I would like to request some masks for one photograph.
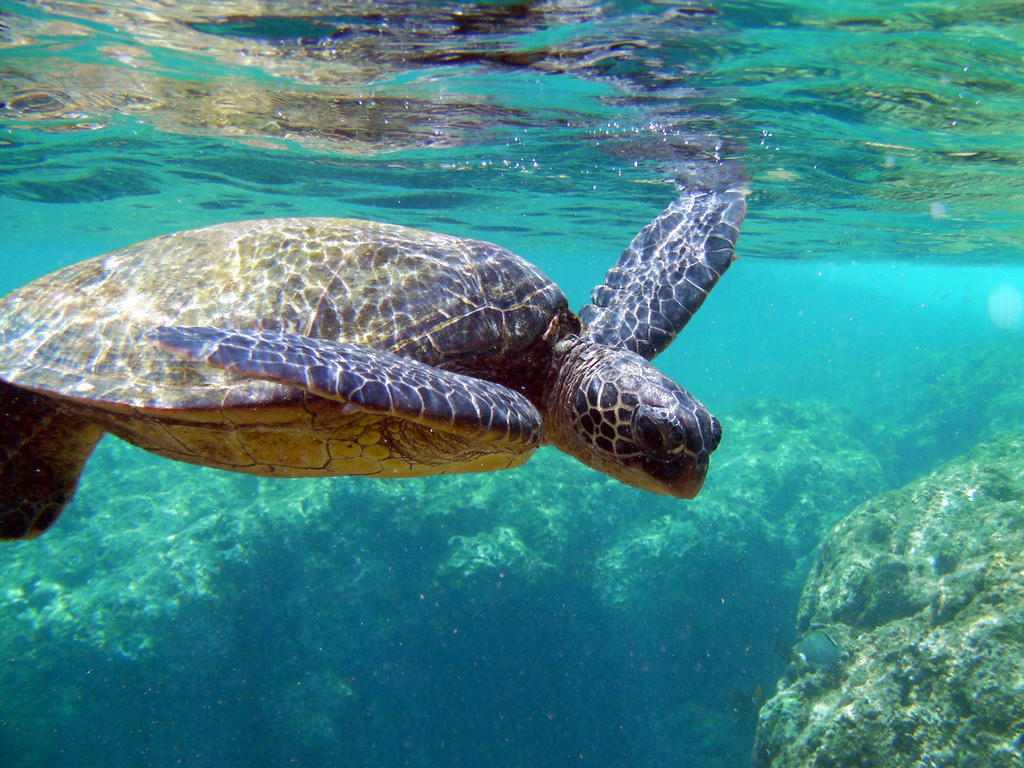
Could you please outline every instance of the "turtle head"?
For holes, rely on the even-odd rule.
[[[552,433],[547,437],[550,442],[590,466],[629,485],[653,492],[683,498],[693,498],[702,487],[711,455],[721,439],[721,425],[695,397],[653,367],[647,359],[636,353],[578,339],[563,359],[560,380],[550,404]]]

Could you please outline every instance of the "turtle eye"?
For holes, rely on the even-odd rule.
[[[641,407],[635,411],[633,422],[633,431],[636,438],[642,448],[649,453],[660,453],[664,447],[664,435],[658,426],[654,416]]]

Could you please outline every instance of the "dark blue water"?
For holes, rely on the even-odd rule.
[[[5,546],[0,569],[0,766],[635,766],[748,764],[758,705],[785,667],[797,601],[816,544],[833,523],[863,500],[924,474],[1001,430],[1024,430],[1022,311],[1022,16],[1013,3],[722,2],[713,9],[643,2],[279,4],[260,15],[250,3],[38,2],[0,2],[0,293],[66,265],[160,234],[237,219],[324,215],[374,219],[499,242],[537,264],[580,306],[635,233],[674,199],[673,177],[721,162],[742,170],[751,193],[736,262],[684,333],[656,362],[722,418],[724,438],[699,499],[683,503],[628,489],[547,448],[515,472],[410,481],[271,481],[172,464],[107,437],[91,460],[74,503],[45,537]]]

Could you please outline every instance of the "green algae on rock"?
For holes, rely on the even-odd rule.
[[[236,585],[225,573],[228,568],[251,559],[261,549],[286,543],[298,517],[311,527],[310,510],[329,508],[328,490],[309,483],[278,484],[269,491],[255,478],[151,462],[148,456],[117,440],[104,440],[94,458],[104,474],[89,472],[74,504],[88,514],[67,521],[68,540],[42,540],[38,555],[23,546],[6,553],[2,580],[9,586],[0,619],[36,636],[36,643],[17,643],[18,632],[0,637],[0,648],[21,658],[45,647],[42,638],[58,646],[71,640],[112,656],[134,659],[151,654],[181,615],[194,615],[200,606],[229,598]]]
[[[439,570],[439,577],[464,582],[463,588],[479,590],[480,586],[476,583],[480,577],[500,581],[511,576],[528,582],[537,580],[535,573],[539,570],[550,569],[550,565],[544,562],[520,540],[513,527],[501,526],[494,530],[470,536],[455,536],[451,541],[452,553],[448,560],[442,564]]]
[[[1024,679],[1020,667],[1024,647],[1024,436],[1006,433],[921,479],[863,504],[836,526],[822,544],[818,562],[804,590],[798,617],[798,629],[828,624],[850,656],[829,672],[802,671],[791,665],[775,696],[762,708],[754,756],[755,768],[864,765],[882,768],[978,764],[999,768],[1019,766],[1024,758]]]

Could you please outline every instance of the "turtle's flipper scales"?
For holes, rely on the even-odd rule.
[[[47,529],[57,518],[73,497],[84,466],[103,433],[101,427],[69,412],[56,401],[0,381],[0,539],[33,538]]]
[[[631,350],[651,360],[668,346],[697,310],[734,258],[733,251],[745,213],[745,195],[739,191],[684,190],[680,197],[639,233],[606,275],[604,283],[592,291],[592,303],[582,307],[579,315],[584,324],[584,337],[601,344]]]
[[[188,359],[250,377],[304,389],[316,395],[345,403],[363,412],[403,418],[437,429],[484,441],[500,442],[506,452],[513,446],[516,452],[529,453],[540,444],[542,425],[540,414],[528,400],[513,390],[494,383],[438,369],[399,355],[357,344],[326,341],[294,334],[262,331],[224,330],[207,327],[161,327],[147,333],[146,338],[161,348]]]

